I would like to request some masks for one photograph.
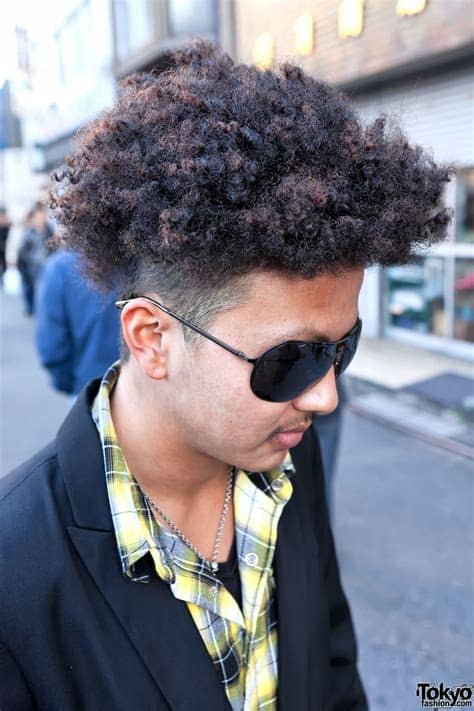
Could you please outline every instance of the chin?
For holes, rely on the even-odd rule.
[[[248,461],[236,464],[237,468],[240,468],[250,472],[262,472],[270,470],[280,466],[283,462],[289,449],[280,449],[282,450],[275,451],[270,454],[258,457],[253,460],[250,457]]]

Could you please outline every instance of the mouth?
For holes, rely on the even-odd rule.
[[[309,428],[311,424],[302,424],[295,427],[284,430],[279,430],[270,437],[270,441],[283,449],[288,449],[296,446],[302,439],[305,433]]]

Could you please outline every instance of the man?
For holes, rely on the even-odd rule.
[[[49,253],[48,240],[53,236],[53,229],[48,220],[48,216],[45,208],[41,202],[37,202],[27,216],[27,225],[18,251],[17,262],[22,279],[25,315],[32,316],[35,311],[35,295],[37,283]]]
[[[83,392],[52,444],[8,477],[3,485],[1,553],[0,660],[0,708],[5,709],[169,709],[213,711],[232,709],[362,710],[368,707],[357,672],[353,628],[340,581],[327,514],[319,452],[310,427],[313,413],[327,414],[337,406],[335,379],[352,359],[360,332],[357,301],[365,264],[408,260],[415,245],[443,238],[447,217],[439,202],[448,174],[398,135],[389,135],[381,120],[364,130],[344,97],[288,65],[277,74],[237,65],[206,43],[175,54],[173,68],[161,75],[141,75],[126,80],[118,104],[88,127],[54,198],[63,242],[83,255],[96,282],[112,286],[120,279],[123,345],[120,362]]]
[[[103,374],[109,365],[117,359],[119,354],[119,320],[115,302],[115,293],[101,294],[89,284],[81,272],[81,263],[77,255],[68,250],[59,250],[48,258],[38,283],[36,318],[36,344],[41,363],[48,371],[54,388],[75,397],[90,380]]]
[[[5,207],[0,206],[0,282],[7,268],[6,255],[6,250],[9,232],[12,225]]]

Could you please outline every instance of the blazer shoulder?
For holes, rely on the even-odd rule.
[[[23,495],[27,489],[39,487],[44,480],[44,476],[57,468],[57,456],[55,443],[51,442],[26,461],[0,479],[0,512],[8,506],[9,499],[18,495]]]
[[[38,563],[50,558],[60,560],[62,533],[71,520],[70,506],[64,484],[63,472],[58,462],[54,445],[49,445],[18,467],[0,481],[0,569],[15,571],[14,575],[0,575],[0,596],[15,595],[22,580],[26,584],[39,582],[33,578],[38,572]],[[50,565],[41,567],[44,584],[48,580]]]

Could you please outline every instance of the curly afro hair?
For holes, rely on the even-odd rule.
[[[122,81],[118,103],[81,132],[76,152],[69,159],[52,196],[62,244],[79,252],[85,259],[89,276],[101,286],[113,285],[121,274],[123,284],[143,265],[173,265],[183,276],[202,283],[237,277],[259,267],[279,268],[308,279],[320,273],[379,263],[385,265],[407,262],[419,247],[444,239],[449,216],[442,203],[443,184],[449,180],[451,168],[437,165],[421,148],[409,144],[403,134],[383,117],[364,127],[346,98],[326,84],[305,75],[300,68],[284,63],[278,73],[237,64],[209,43],[198,40],[187,50],[175,52],[167,72],[136,74]]]

